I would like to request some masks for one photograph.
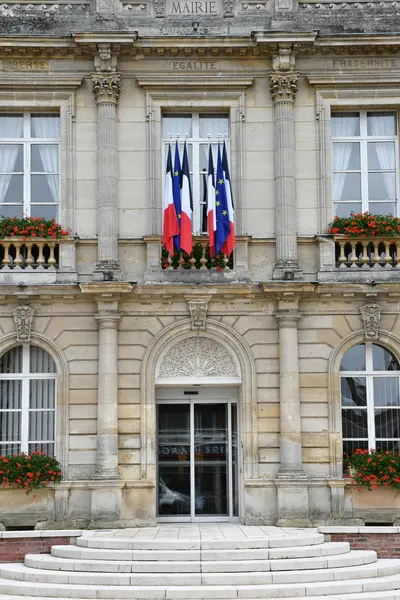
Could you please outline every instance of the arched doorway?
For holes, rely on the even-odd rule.
[[[257,462],[257,440],[255,374],[248,350],[227,326],[207,321],[207,331],[193,332],[188,321],[176,324],[163,333],[148,351],[142,378],[142,424],[143,428],[142,465],[146,468],[149,479],[154,481],[156,494],[156,517],[162,520],[197,521],[212,520],[225,521],[243,519],[245,512],[243,498],[244,479],[256,476]],[[153,372],[153,386],[150,379]]]

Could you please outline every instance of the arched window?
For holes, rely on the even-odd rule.
[[[56,387],[56,367],[53,358],[45,351],[38,347],[28,344],[24,344],[13,348],[4,354],[0,359],[0,455],[14,454],[24,452],[41,451],[51,456],[55,454],[55,409]]]
[[[400,400],[399,391],[400,365],[398,360],[390,351],[378,344],[368,343],[355,345],[345,353],[341,363],[341,397],[343,450],[348,454],[352,454],[356,448],[390,450],[400,451]]]

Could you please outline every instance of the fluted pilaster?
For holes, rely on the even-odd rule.
[[[120,93],[121,77],[119,73],[93,73],[92,78],[93,92],[97,102],[97,204],[98,226],[98,261],[96,270],[113,273],[111,278],[118,279],[120,275],[120,269],[118,259],[118,223],[117,200],[118,178],[117,145],[116,116],[116,108]]]
[[[288,279],[299,278],[300,273],[297,254],[297,236],[295,166],[294,141],[294,104],[297,91],[298,75],[294,73],[278,73],[270,73],[270,89],[275,108],[275,192],[276,196],[275,215],[276,250],[276,262],[274,272],[274,279]]]

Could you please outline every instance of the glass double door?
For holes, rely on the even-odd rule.
[[[199,520],[230,520],[238,515],[238,462],[237,439],[237,402],[200,403],[193,400],[187,403],[160,403],[157,407],[158,486],[158,517],[188,521]]]

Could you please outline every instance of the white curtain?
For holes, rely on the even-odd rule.
[[[334,160],[334,170],[344,171],[348,169],[350,161],[352,149],[352,143],[341,142],[339,143],[333,144]],[[335,123],[335,136],[342,137],[346,137],[354,135],[354,119],[342,116],[336,115],[334,119]],[[333,196],[335,201],[340,201],[342,195],[345,183],[346,176],[345,172],[335,173],[333,180]]]
[[[54,455],[55,423],[55,379],[30,379],[30,386],[29,401],[31,410],[29,414],[29,452],[36,450],[43,451],[50,455]],[[30,346],[30,373],[37,373],[44,374],[56,372],[56,368],[53,358],[45,351],[35,346]]]
[[[46,177],[52,196],[54,202],[59,203],[59,177],[58,172],[59,168],[58,159],[58,146],[55,144],[40,144],[38,146]],[[40,117],[36,116],[32,120],[32,130],[35,137],[40,138],[58,139],[59,135],[59,119],[50,117]]]
[[[163,117],[163,138],[171,138],[175,141],[176,137],[183,140],[188,137],[191,137],[192,133],[192,129],[191,116],[187,115],[179,115],[173,116],[167,115]]]
[[[393,119],[377,116],[369,115],[368,121],[369,129],[372,136],[393,136]],[[377,156],[381,170],[388,170],[393,169],[393,147],[393,143],[383,142],[374,142]],[[396,197],[396,184],[393,171],[392,173],[384,173],[383,176],[385,186],[386,198],[393,201]]]
[[[200,115],[200,137],[207,139],[209,135],[213,138],[218,138],[220,136],[222,140],[228,136],[228,117],[224,115],[216,115],[212,116],[204,115]]]
[[[0,178],[0,203],[4,201],[8,190],[20,147],[15,144],[0,144],[0,161],[2,174]],[[0,117],[0,138],[21,138],[23,131],[23,122],[21,118],[17,118],[5,116]]]

